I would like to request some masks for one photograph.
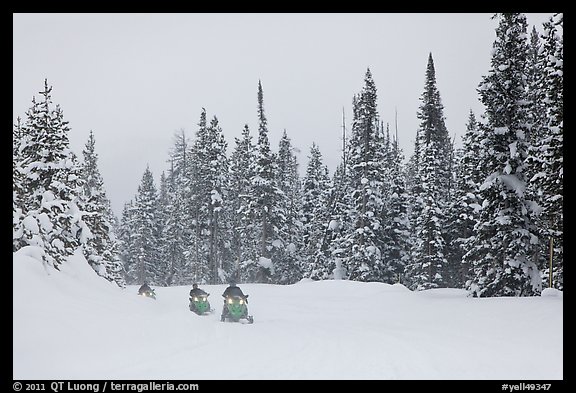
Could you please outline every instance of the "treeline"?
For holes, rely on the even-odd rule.
[[[294,147],[285,129],[277,149],[271,149],[261,82],[257,90],[258,128],[254,134],[246,124],[230,153],[216,115],[210,118],[203,108],[193,139],[177,132],[169,157],[169,165],[156,188],[152,172],[146,168],[134,199],[126,203],[116,230],[111,232],[112,220],[108,202],[95,203],[91,210],[83,206],[89,193],[78,185],[95,177],[82,172],[71,176],[75,159],[60,153],[67,164],[50,164],[46,170],[38,171],[40,159],[25,156],[26,150],[15,143],[14,196],[14,249],[30,243],[45,247],[48,261],[56,265],[80,244],[94,267],[110,278],[120,265],[127,284],[146,282],[156,285],[187,285],[193,282],[216,283],[229,281],[292,284],[305,277],[317,280],[337,278],[403,284],[414,290],[443,287],[467,288],[474,296],[533,296],[549,285],[563,290],[563,14],[557,14],[544,24],[542,34],[529,30],[523,14],[499,14],[490,70],[478,86],[478,95],[485,108],[479,121],[471,110],[460,150],[455,148],[446,126],[431,53],[428,59],[418,115],[420,122],[413,151],[406,164],[395,134],[378,114],[376,85],[368,68],[362,89],[352,98],[352,126],[340,164],[330,176],[317,144],[310,147],[305,175],[300,179]],[[21,141],[37,122],[30,120],[31,108],[25,127],[15,127]],[[55,184],[35,188],[40,177],[49,175]],[[44,136],[35,138],[44,144],[54,126],[45,124]],[[101,233],[108,233],[107,247],[99,247]],[[67,230],[52,233],[60,221]],[[107,201],[100,183],[97,194]],[[65,202],[48,204],[59,196]],[[60,205],[54,217],[47,213]],[[63,210],[71,217],[61,221]],[[57,175],[57,167],[69,177]],[[111,233],[117,233],[119,244]],[[87,218],[102,217],[92,222]]]

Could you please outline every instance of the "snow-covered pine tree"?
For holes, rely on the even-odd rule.
[[[109,199],[107,198],[103,179],[98,167],[98,156],[95,150],[95,139],[94,134],[91,130],[88,140],[82,153],[84,160],[82,170],[82,176],[84,184],[83,202],[82,207],[85,212],[84,219],[92,235],[83,246],[83,254],[90,265],[99,275],[115,283],[123,289],[126,285],[123,266],[119,256],[119,249],[113,225],[114,219]]]
[[[164,272],[159,265],[161,263],[159,251],[158,192],[154,182],[153,175],[148,166],[147,166],[142,178],[135,200],[133,223],[134,232],[132,236],[135,252],[135,263],[126,267],[128,275],[135,278],[137,283],[141,284],[145,282],[149,284],[159,285],[164,284]]]
[[[255,220],[258,224],[257,232],[260,238],[259,245],[259,254],[255,262],[258,270],[256,282],[270,282],[274,275],[274,267],[273,254],[274,242],[279,239],[279,229],[282,225],[283,216],[278,213],[279,201],[283,196],[282,192],[277,185],[275,175],[277,171],[275,158],[270,148],[268,133],[267,120],[264,113],[263,92],[260,80],[258,86],[258,118],[259,122],[255,172],[252,182],[252,192],[256,202],[255,207]]]
[[[256,262],[260,251],[260,239],[258,235],[258,224],[255,220],[255,208],[256,202],[252,190],[252,180],[255,174],[256,153],[248,125],[246,124],[243,129],[241,138],[235,138],[235,147],[230,160],[230,180],[229,193],[231,212],[230,218],[231,226],[231,249],[233,253],[234,267],[232,275],[238,282],[255,282],[258,271]]]
[[[408,216],[408,199],[403,170],[404,155],[399,147],[397,139],[391,140],[388,126],[387,125],[385,139],[385,169],[384,204],[382,238],[382,258],[384,269],[383,282],[392,283],[402,282],[405,266],[408,262],[410,245],[409,247],[410,228]]]
[[[81,217],[83,213],[80,209],[82,192],[81,165],[69,146],[68,134],[70,130],[59,105],[53,106],[51,95],[52,88],[45,79],[42,102],[37,102],[34,98],[32,107],[27,111],[25,123],[20,130],[25,137],[20,138],[18,149],[19,154],[15,169],[21,194],[18,204],[19,212],[17,219],[21,221],[13,235],[15,249],[27,245],[39,246],[45,250],[45,261],[57,269],[75,250],[92,235]]]
[[[478,223],[474,227],[475,237],[463,259],[473,267],[473,277],[467,284],[467,289],[475,296],[528,296],[540,293],[542,283],[537,265],[533,261],[534,245],[537,241],[529,211],[530,205],[525,201],[528,123],[526,91],[526,64],[528,52],[526,16],[518,13],[507,13],[493,16],[499,19],[489,73],[483,79],[478,88],[481,100],[485,107],[485,124],[480,124],[480,136],[482,147],[479,152],[480,166],[486,169],[487,176],[479,188],[479,197],[482,202]]]
[[[207,127],[208,129],[206,110],[202,108],[195,140],[191,146],[190,151],[188,155],[189,159],[186,167],[187,173],[185,177],[183,196],[186,205],[184,209],[187,214],[189,222],[186,226],[189,231],[188,242],[187,240],[185,255],[191,268],[194,282],[206,283],[210,282],[210,277],[211,271],[206,256],[208,252],[206,238],[208,232],[206,216],[206,206],[204,203],[206,190],[209,186],[203,178],[203,172],[205,172],[197,158],[198,140],[206,140]]]
[[[157,278],[162,285],[168,285],[167,283],[172,272],[170,261],[168,254],[167,244],[164,240],[166,222],[168,217],[168,210],[170,203],[169,186],[167,177],[165,171],[162,171],[160,176],[157,202],[158,244],[158,262],[157,260],[158,269],[164,273],[164,275]]]
[[[470,109],[466,131],[462,138],[462,148],[456,152],[456,180],[454,198],[449,214],[450,219],[446,226],[450,235],[449,256],[452,260],[450,266],[455,268],[451,278],[451,287],[463,288],[470,277],[470,266],[462,261],[463,256],[466,252],[474,234],[473,229],[477,221],[482,202],[478,196],[479,188],[486,176],[480,164],[478,155],[481,150],[479,135],[479,126],[474,113]]]
[[[229,165],[226,153],[227,144],[223,135],[216,116],[215,115],[208,126],[199,128],[194,145],[192,157],[196,166],[194,176],[195,208],[197,212],[197,219],[196,224],[199,228],[201,257],[208,270],[198,277],[198,281],[214,283],[225,282],[232,267],[224,264],[231,261],[229,235],[229,229],[227,225],[225,199],[228,186],[228,171]]]
[[[320,243],[320,247],[313,259],[313,269],[310,274],[310,278],[318,280],[329,279],[344,279],[349,277],[344,264],[348,251],[351,247],[345,234],[353,232],[353,224],[350,220],[352,208],[351,189],[347,171],[349,147],[343,112],[342,160],[336,168],[332,178],[328,201],[326,208],[327,220],[325,226],[324,235]],[[356,93],[352,98],[353,119],[358,116],[358,103],[359,97]]]
[[[167,266],[166,285],[183,285],[188,284],[193,281],[191,270],[185,256],[187,240],[186,233],[188,233],[185,224],[189,221],[184,218],[184,210],[185,204],[182,198],[183,194],[179,177],[171,170],[168,175],[166,183],[167,191],[167,200],[164,215],[165,219],[161,238],[163,245],[163,253]]]
[[[141,283],[139,276],[137,254],[135,239],[136,229],[135,223],[136,211],[134,201],[130,200],[124,204],[120,221],[118,228],[119,254],[124,270],[124,276],[127,284],[136,284]]]
[[[302,205],[301,186],[298,171],[297,158],[290,140],[285,129],[279,143],[279,148],[277,158],[277,172],[276,176],[278,187],[282,192],[279,199],[277,211],[283,216],[282,226],[278,228],[279,238],[274,244],[275,266],[274,282],[280,284],[291,284],[299,281],[302,277]]]
[[[549,263],[550,241],[553,245],[553,258],[552,269],[553,287],[563,290],[563,14],[556,14],[544,23],[542,58],[541,57],[542,81],[540,90],[531,94],[543,98],[545,117],[537,125],[541,126],[540,131],[533,141],[528,160],[532,175],[529,186],[530,196],[536,200],[539,208],[532,216],[538,225],[538,232],[540,239],[540,268],[547,287],[549,284],[550,267]]]
[[[161,240],[162,257],[166,264],[166,285],[181,285],[190,284],[193,280],[192,267],[186,257],[192,221],[186,211],[189,206],[185,201],[188,170],[189,143],[183,129],[174,134],[174,144],[170,152],[169,162],[170,166],[165,181],[166,196],[163,205],[164,222],[162,227]]]
[[[417,142],[415,146],[415,157],[413,161],[416,178],[413,182],[412,197],[413,237],[410,263],[406,268],[406,276],[410,288],[419,290],[446,286],[447,274],[445,270],[447,264],[444,226],[446,221],[445,208],[448,202],[451,183],[451,170],[452,148],[444,120],[443,107],[436,83],[435,70],[431,52],[428,58],[425,81],[425,88],[421,98],[422,103],[419,109],[418,117],[421,121],[417,136]]]
[[[317,254],[321,252],[322,245],[326,234],[326,228],[330,220],[328,208],[329,204],[330,192],[332,187],[327,166],[323,163],[322,155],[318,146],[313,142],[308,159],[308,163],[305,177],[303,181],[302,207],[303,233],[303,255],[305,263],[303,267],[304,276],[315,279],[324,278],[332,272],[323,272],[323,264],[320,264],[322,258],[317,258]]]
[[[542,155],[539,150],[543,139],[547,122],[546,103],[545,57],[540,37],[534,25],[530,35],[526,68],[526,82],[528,107],[527,108],[527,127],[529,131],[527,135],[527,152],[525,178],[527,181],[526,198],[536,203],[530,212],[535,225],[539,240],[538,244],[535,248],[534,261],[542,271],[547,265],[547,251],[549,246],[546,234],[540,219],[541,193],[538,189],[538,182],[530,179],[537,179],[542,167]]]
[[[382,243],[383,187],[384,172],[383,165],[384,159],[383,134],[378,126],[379,121],[376,104],[377,93],[370,69],[368,67],[364,80],[365,84],[358,98],[354,112],[351,137],[348,143],[346,177],[349,183],[350,195],[350,209],[344,220],[352,224],[351,231],[347,231],[340,240],[336,239],[341,251],[339,256],[342,266],[346,269],[349,279],[360,281],[382,281],[384,272],[381,253]]]
[[[23,188],[23,172],[20,166],[22,165],[23,161],[20,150],[23,143],[26,144],[23,140],[25,137],[22,126],[20,117],[18,117],[16,124],[14,124],[12,137],[13,147],[13,251],[16,251],[26,244],[22,240],[22,220],[23,222],[22,200],[26,197]]]
[[[315,255],[313,263],[314,269],[309,277],[317,280],[330,279],[347,279],[348,276],[345,264],[351,244],[347,234],[352,232],[354,223],[350,219],[352,216],[352,195],[346,167],[343,160],[337,167],[332,178],[332,186],[330,189],[327,210],[328,220],[326,224],[324,234],[320,248]]]

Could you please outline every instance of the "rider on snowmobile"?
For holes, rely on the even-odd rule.
[[[144,282],[144,284],[139,288],[138,293],[140,295],[145,294],[143,293],[148,293],[152,292],[152,290],[148,284],[146,283],[148,282]]]
[[[194,282],[193,287],[190,292],[190,297],[204,296],[208,296],[210,294],[208,293],[207,293],[203,290],[199,288],[197,283],[195,283]]]
[[[224,301],[226,304],[226,299],[227,297],[238,296],[246,300],[249,295],[244,295],[242,291],[238,286],[237,288],[235,281],[231,281],[228,287],[227,287],[222,295],[225,298]]]

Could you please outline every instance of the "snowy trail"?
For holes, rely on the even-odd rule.
[[[25,256],[14,257],[13,379],[179,379],[183,380],[220,379],[563,379],[563,298],[559,296],[477,299],[467,297],[463,290],[445,289],[413,292],[400,285],[343,281],[305,282],[287,286],[256,284],[239,285],[249,296],[249,313],[254,316],[254,324],[220,323],[224,285],[202,286],[210,295],[209,300],[215,311],[210,315],[198,316],[188,310],[188,287],[156,287],[157,300],[139,297],[136,285],[121,290],[96,277],[87,265],[72,263],[64,272],[47,275],[36,260]]]

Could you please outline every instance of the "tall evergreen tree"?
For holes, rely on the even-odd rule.
[[[528,126],[526,90],[526,63],[528,54],[526,17],[519,13],[497,15],[499,22],[493,47],[490,72],[483,79],[478,88],[481,100],[485,107],[486,124],[480,126],[482,145],[479,164],[489,173],[479,188],[479,197],[483,201],[478,223],[474,227],[475,236],[471,244],[471,248],[463,258],[473,266],[473,279],[466,285],[474,296],[524,296],[538,294],[541,288],[541,281],[537,265],[533,261],[533,244],[537,242],[532,221],[528,212],[530,208],[525,199],[526,180],[525,176],[526,166]]]
[[[84,219],[92,235],[84,244],[83,252],[87,261],[98,274],[121,287],[126,286],[123,270],[122,262],[119,257],[118,243],[114,232],[113,221],[113,215],[110,202],[106,195],[103,179],[98,168],[98,156],[95,150],[95,138],[92,130],[83,151],[84,160],[82,175],[84,182],[84,197],[83,208],[86,213]]]
[[[230,266],[224,266],[225,261],[229,261],[230,245],[228,241],[228,229],[226,225],[225,193],[228,187],[228,159],[226,155],[227,145],[215,115],[206,128],[200,127],[194,144],[193,157],[196,167],[194,180],[195,201],[197,212],[197,219],[196,224],[199,228],[200,239],[199,239],[202,258],[206,263],[206,270],[199,276],[199,280],[212,283],[225,282]]]
[[[314,258],[314,270],[310,277],[313,279],[347,279],[348,275],[346,265],[347,251],[351,246],[346,235],[353,231],[353,223],[348,219],[351,216],[352,204],[350,184],[346,170],[346,166],[343,161],[338,165],[332,178],[332,186],[330,189],[327,207],[328,221],[321,244],[320,250],[316,254]]]
[[[187,226],[189,233],[185,255],[189,262],[193,277],[193,281],[198,282],[211,282],[211,268],[206,257],[208,252],[206,239],[208,232],[206,192],[209,185],[209,179],[203,179],[206,174],[206,170],[197,157],[202,154],[196,150],[201,147],[200,141],[206,142],[208,130],[206,110],[202,108],[195,140],[191,147],[189,156],[190,158],[189,163],[186,167],[187,172],[185,176],[183,198],[186,204],[184,208],[188,218],[189,222]]]
[[[470,109],[466,131],[462,138],[462,147],[457,153],[457,169],[454,202],[450,208],[449,221],[446,228],[450,233],[449,255],[453,260],[451,266],[455,267],[452,276],[451,287],[465,287],[467,281],[470,277],[470,266],[461,260],[468,249],[468,245],[473,240],[474,232],[474,226],[478,220],[479,212],[481,208],[481,201],[478,194],[479,188],[486,176],[480,164],[478,155],[481,150],[481,144],[479,132],[479,125],[474,113]]]
[[[164,241],[166,223],[168,218],[168,213],[171,200],[169,185],[169,181],[166,174],[164,170],[160,175],[157,203],[157,220],[158,226],[157,230],[158,236],[158,250],[157,248],[158,257],[157,266],[164,274],[157,279],[164,285],[169,285],[168,283],[172,270],[171,261],[169,255],[168,243]]]
[[[315,279],[320,279],[331,274],[324,271],[324,261],[319,257],[326,232],[326,227],[330,221],[329,210],[328,211],[331,185],[328,169],[323,162],[321,153],[319,147],[313,142],[308,159],[309,159],[303,184],[302,206],[303,224],[303,243],[304,257],[307,262],[303,268],[305,276]]]
[[[283,217],[278,214],[279,201],[282,197],[282,191],[278,188],[275,176],[276,171],[276,160],[270,148],[267,121],[264,111],[262,84],[259,80],[258,89],[258,116],[259,122],[255,174],[252,180],[252,191],[256,201],[255,212],[255,221],[259,224],[258,233],[260,237],[260,247],[258,259],[254,261],[257,265],[258,271],[256,279],[259,282],[269,282],[274,275],[273,253],[275,241],[279,239],[278,229],[282,226]]]
[[[403,170],[404,157],[396,139],[391,141],[388,126],[385,137],[385,172],[384,203],[382,238],[382,257],[385,273],[382,277],[389,283],[402,282],[405,267],[409,260],[409,244],[410,228],[408,214],[408,197]]]
[[[82,217],[81,204],[82,191],[81,165],[69,146],[68,134],[70,130],[59,105],[52,106],[51,89],[45,79],[44,90],[39,93],[44,97],[40,103],[33,99],[33,104],[26,114],[25,124],[19,130],[25,137],[20,139],[17,146],[18,154],[13,176],[18,179],[19,194],[17,210],[20,223],[15,225],[16,231],[13,235],[13,246],[15,250],[27,245],[39,246],[45,250],[45,261],[57,269],[77,248],[80,244],[84,244],[91,234]]]
[[[174,136],[174,143],[169,156],[170,169],[167,177],[168,201],[166,216],[166,221],[164,227],[163,240],[167,254],[168,271],[167,282],[178,285],[189,284],[194,281],[198,280],[197,269],[200,254],[196,252],[200,237],[197,229],[196,198],[193,192],[196,191],[194,182],[197,165],[192,153],[192,147],[183,129]],[[205,110],[201,112],[200,128],[206,128]]]
[[[23,209],[22,202],[25,197],[25,194],[23,188],[23,178],[24,174],[21,168],[23,161],[21,154],[21,146],[26,143],[23,140],[25,136],[21,122],[21,118],[18,116],[16,125],[14,124],[12,137],[13,147],[13,251],[17,250],[26,244],[22,240],[23,231],[22,227],[23,215]]]
[[[230,160],[230,185],[229,192],[231,211],[234,213],[230,216],[232,232],[232,244],[231,248],[234,252],[235,266],[233,276],[242,282],[255,281],[258,271],[256,261],[259,256],[260,244],[258,233],[259,226],[255,219],[256,211],[256,201],[252,192],[252,181],[255,175],[256,152],[247,123],[242,132],[242,138],[235,138],[236,145]]]
[[[137,254],[136,245],[134,240],[136,231],[135,224],[135,206],[134,201],[130,200],[124,204],[118,228],[119,252],[119,256],[124,269],[124,277],[127,284],[135,284],[139,283]]]
[[[184,201],[187,194],[189,157],[189,143],[183,129],[174,135],[174,144],[170,152],[169,162],[170,166],[163,182],[161,178],[160,203],[163,219],[160,238],[161,242],[162,259],[166,265],[166,275],[165,280],[167,285],[179,285],[190,284],[193,280],[191,264],[186,257],[189,243],[192,223],[190,216],[187,212],[190,206]]]
[[[290,140],[285,129],[279,144],[277,159],[277,172],[276,176],[278,187],[282,192],[279,196],[277,211],[282,215],[282,226],[278,228],[279,238],[275,246],[275,273],[274,282],[281,284],[293,284],[302,278],[302,261],[301,257],[302,247],[302,227],[301,186],[298,171],[297,158]]]
[[[159,268],[160,258],[159,250],[158,193],[153,177],[148,165],[142,177],[135,200],[133,223],[134,232],[132,236],[135,252],[135,263],[127,266],[127,273],[130,278],[133,279],[132,284],[147,282],[155,285],[164,284],[164,274],[166,273]]]
[[[436,84],[435,69],[431,52],[428,58],[425,81],[425,88],[421,98],[422,103],[419,109],[418,117],[421,121],[417,134],[417,142],[415,146],[415,157],[414,161],[416,178],[414,182],[412,216],[414,220],[414,226],[411,257],[411,262],[407,267],[406,275],[411,288],[419,290],[446,286],[447,274],[446,268],[447,264],[444,225],[446,221],[444,206],[448,203],[451,177],[450,173],[452,152],[447,129],[444,122],[443,107]]]
[[[546,286],[550,285],[550,270],[549,255],[552,250],[552,270],[553,286],[563,290],[563,40],[562,36],[563,26],[563,14],[557,14],[544,23],[543,45],[540,69],[543,69],[541,89],[534,88],[537,92],[531,95],[543,98],[545,118],[536,124],[541,126],[538,136],[533,142],[528,161],[532,175],[529,186],[529,195],[537,201],[539,209],[534,212],[533,217],[538,224],[538,233],[541,240],[539,249],[541,257],[540,262]]]
[[[357,100],[353,113],[352,134],[348,144],[346,176],[351,193],[341,221],[351,223],[351,227],[335,239],[337,250],[336,256],[346,271],[349,279],[361,281],[378,281],[390,279],[382,277],[384,273],[381,252],[382,246],[381,241],[383,206],[383,164],[384,158],[383,135],[378,126],[378,117],[376,104],[377,96],[376,88],[369,68],[364,79],[365,84]]]

